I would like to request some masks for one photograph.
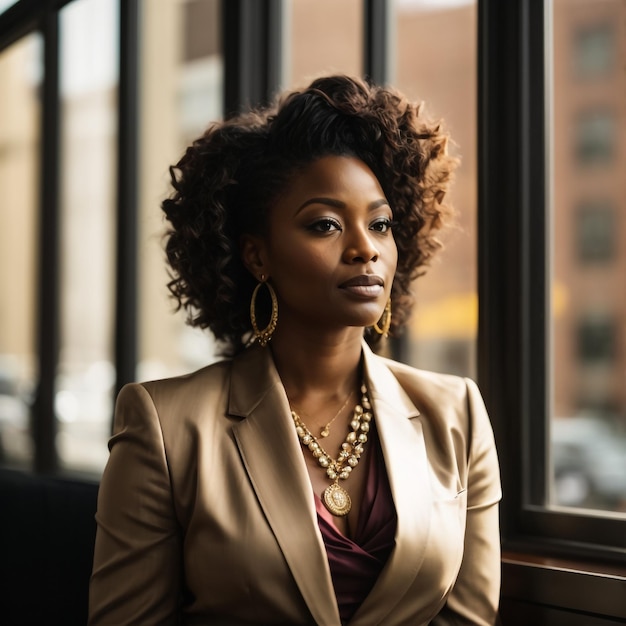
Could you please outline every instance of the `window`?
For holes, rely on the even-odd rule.
[[[150,0],[143,0],[141,5],[140,40],[141,44],[139,73],[140,81],[139,150],[141,161],[138,194],[139,215],[138,246],[139,267],[138,304],[138,360],[135,375],[140,381],[181,374],[199,368],[214,359],[215,347],[209,334],[185,325],[185,313],[174,314],[174,302],[168,295],[163,236],[166,227],[159,204],[171,191],[168,168],[177,162],[187,145],[204,131],[211,122],[221,118],[223,97],[223,60],[220,30],[221,11],[219,0],[198,0],[168,3],[155,3]]]
[[[603,81],[582,84],[571,72],[567,59],[577,55],[580,33],[613,32],[599,29],[598,20],[603,24],[619,24],[625,15],[623,3],[605,3],[598,15],[587,1],[554,0],[552,13],[553,35],[548,34],[548,44],[554,50],[549,75],[553,84],[551,135],[548,139],[554,161],[547,164],[552,176],[547,207],[551,229],[548,244],[552,257],[549,279],[552,293],[561,293],[560,302],[553,296],[550,330],[552,353],[548,374],[551,401],[549,421],[551,432],[553,467],[548,473],[553,479],[559,474],[558,449],[568,429],[581,434],[589,428],[579,455],[578,472],[588,486],[587,493],[579,499],[582,505],[604,511],[625,511],[626,486],[612,478],[610,472],[594,475],[603,463],[626,468],[626,444],[617,434],[626,430],[626,395],[623,390],[623,372],[626,359],[621,338],[626,329],[626,302],[623,277],[626,267],[620,249],[626,239],[623,220],[617,218],[626,208],[619,182],[624,166],[624,141],[617,129],[615,112],[623,106],[626,84],[623,77],[615,73],[608,74]],[[573,155],[569,150],[568,119],[576,129],[577,150]],[[608,491],[610,482],[614,484],[615,497],[598,497]],[[604,453],[597,442],[611,440]],[[580,164],[591,165],[581,177]],[[580,114],[591,100],[595,106]],[[554,504],[554,492],[546,501]],[[597,425],[597,440],[591,434]],[[612,431],[616,434],[612,438],[605,434]]]
[[[626,359],[620,338],[625,328],[626,301],[623,292],[623,273],[626,267],[618,249],[626,235],[616,213],[625,209],[623,195],[617,187],[618,173],[624,167],[622,141],[616,127],[615,107],[623,103],[624,78],[613,74],[608,83],[594,83],[582,89],[565,62],[567,54],[557,53],[558,45],[567,50],[570,41],[580,45],[580,33],[587,33],[592,39],[600,37],[597,25],[598,16],[589,11],[590,3],[581,1],[570,3],[554,0],[552,14],[554,37],[548,32],[548,45],[554,47],[553,63],[549,73],[554,85],[552,119],[575,121],[577,148],[575,155],[568,154],[566,124],[553,124],[554,132],[549,141],[554,159],[551,184],[552,194],[548,205],[552,230],[548,244],[554,253],[550,279],[554,291],[559,287],[566,295],[558,310],[554,303],[550,331],[553,349],[548,377],[551,382],[551,432],[553,463],[552,474],[555,481],[561,472],[558,450],[567,437],[579,437],[578,472],[588,486],[580,502],[600,510],[623,511],[626,503],[626,485],[612,478],[610,472],[598,475],[599,469],[609,461],[615,469],[626,466],[626,444],[617,434],[626,431],[626,396],[623,392],[623,369]],[[619,3],[606,3],[602,10],[605,22],[618,23],[624,18],[624,6]],[[585,173],[584,182],[577,181],[579,163],[595,166]],[[575,232],[575,255],[568,255],[568,233]],[[587,202],[591,189],[606,196],[602,202]],[[592,497],[591,491],[605,493],[611,483],[614,492],[612,497]],[[577,109],[591,99],[595,107],[580,115]],[[573,501],[557,495],[557,502]],[[567,463],[577,465],[570,453]],[[608,442],[604,452],[599,444],[603,441]]]
[[[472,1],[441,3],[395,0],[392,26],[395,64],[393,83],[415,101],[425,101],[426,113],[443,119],[452,136],[449,151],[461,159],[450,194],[446,199],[455,208],[455,226],[442,235],[444,247],[424,276],[414,282],[415,310],[406,338],[406,359],[417,367],[468,376],[476,377],[476,341],[478,310],[477,288],[476,211],[476,62],[476,3]]]
[[[82,437],[68,375],[76,366],[95,370],[87,385],[106,405],[125,381],[185,371],[205,361],[212,348],[173,316],[165,287],[159,205],[168,188],[167,169],[188,140],[212,119],[254,102],[267,101],[280,85],[301,84],[310,74],[329,69],[366,74],[424,99],[449,122],[462,159],[453,200],[463,221],[446,241],[446,255],[417,286],[417,321],[406,343],[393,346],[401,357],[428,368],[472,374],[474,368],[494,424],[503,476],[502,524],[505,550],[503,596],[520,624],[541,624],[559,608],[563,624],[578,610],[578,623],[591,624],[625,619],[623,601],[625,533],[623,477],[626,392],[623,374],[626,369],[626,227],[622,172],[626,171],[623,123],[626,51],[626,4],[621,0],[468,1],[462,0],[351,0],[319,3],[312,0],[189,0],[155,3],[150,0],[110,1],[119,17],[102,20],[110,41],[100,50],[114,69],[83,104],[99,118],[81,117],[66,83],[72,62],[85,63],[89,58],[63,60],[69,15],[98,0],[20,0],[0,2],[0,209],[0,463],[44,472],[90,470],[93,479],[102,460],[87,461],[70,451],[67,439]],[[105,299],[87,303],[101,322],[97,327],[83,326],[72,297],[73,284],[94,294],[94,284],[84,286],[83,268],[99,278]],[[81,203],[80,180],[67,180],[81,140],[96,143],[79,167],[100,170],[92,188],[102,192],[96,200]],[[95,213],[76,233],[85,205]],[[553,563],[566,557],[569,570]]]
[[[573,60],[575,75],[583,79],[605,76],[610,73],[614,65],[615,39],[613,27],[607,23],[584,25],[574,34],[575,46]]]
[[[579,208],[576,218],[576,240],[577,256],[583,264],[591,264],[609,262],[615,258],[617,233],[618,226],[614,210],[609,205],[601,204],[585,204]]]
[[[32,468],[34,454],[30,415],[35,389],[38,382],[38,367],[36,337],[37,262],[37,240],[39,227],[37,190],[40,183],[38,172],[38,153],[41,141],[39,89],[41,84],[42,64],[42,40],[36,33],[25,37],[0,53],[0,80],[5,94],[0,103],[0,417],[0,462],[10,466]]]
[[[54,409],[58,421],[56,447],[61,467],[77,471],[100,472],[108,456],[104,443],[108,437],[114,397],[115,371],[113,348],[115,289],[114,285],[116,173],[118,58],[115,43],[119,27],[117,4],[114,0],[76,0],[60,11],[60,148],[61,158],[60,213],[60,352],[55,381]]]
[[[615,142],[617,135],[616,121],[614,115],[608,110],[595,110],[581,114],[576,121],[575,139],[576,143],[576,155],[580,164],[587,166],[602,165],[611,161],[615,153]]]
[[[479,3],[479,171],[478,219],[479,294],[478,379],[494,424],[501,463],[504,497],[502,503],[503,560],[502,621],[507,624],[603,623],[623,619],[624,555],[626,531],[623,498],[600,496],[589,485],[597,468],[607,486],[623,473],[624,448],[617,438],[601,464],[590,461],[599,453],[583,454],[573,438],[591,443],[590,432],[623,432],[625,410],[622,351],[624,331],[623,233],[617,228],[615,259],[600,268],[581,268],[573,239],[578,206],[600,196],[621,215],[621,138],[616,134],[610,141],[611,163],[582,171],[574,146],[578,145],[577,119],[580,111],[618,111],[623,106],[624,76],[614,76],[612,87],[594,81],[594,88],[574,80],[571,66],[573,34],[585,19],[619,24],[619,41],[626,41],[624,3],[587,0],[555,0],[538,3],[518,1]],[[577,355],[577,320],[586,311],[608,311],[616,322],[614,357],[607,382],[607,366],[581,365]],[[613,416],[592,414],[581,404],[593,401],[594,408],[611,405]],[[573,422],[593,416],[594,423]]]
[[[616,327],[611,316],[607,314],[589,314],[580,320],[577,331],[577,336],[578,358],[584,364],[610,363],[613,359],[615,355],[616,338]]]

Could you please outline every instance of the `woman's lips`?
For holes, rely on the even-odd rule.
[[[372,298],[378,297],[384,290],[383,281],[381,277],[374,275],[361,275],[350,279],[341,284],[340,288],[350,293],[361,297]]]
[[[352,285],[342,287],[344,290],[356,295],[367,297],[378,297],[383,291],[383,285]]]

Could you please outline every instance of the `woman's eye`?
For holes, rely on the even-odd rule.
[[[376,221],[371,225],[371,229],[381,233],[387,233],[391,229],[393,224],[392,221],[386,218],[384,218]]]
[[[335,220],[329,218],[325,218],[315,222],[308,227],[308,229],[317,232],[330,232],[336,230],[341,230],[341,225]]]

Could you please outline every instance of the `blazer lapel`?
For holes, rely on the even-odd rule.
[[[395,548],[375,585],[351,621],[350,625],[369,626],[381,623],[406,592],[415,579],[424,559],[430,525],[430,517],[432,497],[424,438],[418,410],[402,388],[383,360],[372,353],[368,346],[364,344],[365,372],[390,485],[398,519]]]
[[[269,350],[254,346],[233,361],[229,406],[229,414],[245,417],[232,428],[244,466],[261,506],[295,580],[316,623],[332,626],[341,624],[324,545],[318,525],[313,492],[303,459],[301,449],[290,414],[289,404]]]

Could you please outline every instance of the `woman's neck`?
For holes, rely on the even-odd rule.
[[[290,399],[305,399],[312,396],[329,399],[344,397],[360,383],[360,365],[362,346],[362,328],[349,328],[342,333],[322,337],[301,332],[296,336],[290,334],[277,332],[270,345],[277,370]]]

